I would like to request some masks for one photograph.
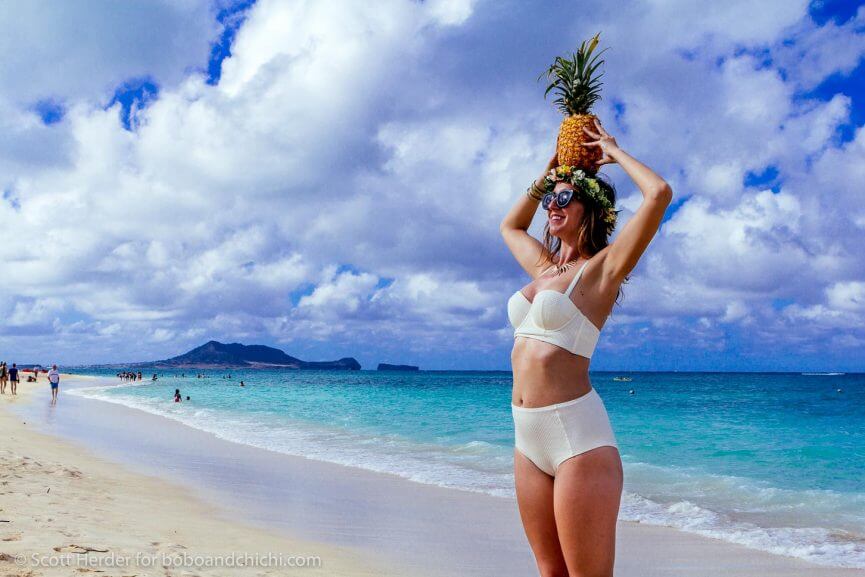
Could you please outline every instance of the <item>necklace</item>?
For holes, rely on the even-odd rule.
[[[561,275],[579,261],[579,257],[571,260],[567,262],[562,265],[556,265],[556,274]]]

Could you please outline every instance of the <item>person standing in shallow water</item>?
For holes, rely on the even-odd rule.
[[[508,300],[508,316],[514,328],[512,412],[515,430],[514,471],[519,514],[542,577],[569,576],[613,577],[616,529],[623,483],[623,472],[618,447],[603,403],[589,380],[589,365],[597,340],[625,282],[656,233],[673,196],[669,185],[650,169],[623,151],[598,121],[594,130],[584,130],[594,140],[584,145],[601,148],[603,155],[598,165],[618,163],[641,191],[644,200],[611,244],[608,240],[615,226],[615,189],[604,180],[569,167],[559,170],[557,156],[553,156],[543,173],[510,210],[499,227],[505,243],[532,281]],[[540,203],[547,216],[542,243],[527,233]]]
[[[52,401],[51,399],[51,404],[56,404],[59,392],[60,374],[56,364],[54,364],[47,374],[50,385]]]

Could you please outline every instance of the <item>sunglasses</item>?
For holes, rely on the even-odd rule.
[[[565,208],[573,199],[575,195],[574,193],[574,189],[564,189],[557,193],[551,192],[544,195],[542,201],[542,205],[543,209],[548,211],[554,200],[559,208]]]

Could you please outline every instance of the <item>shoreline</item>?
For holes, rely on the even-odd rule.
[[[18,398],[0,397],[0,436],[8,441],[0,451],[0,495],[0,576],[61,576],[102,572],[144,575],[224,575],[227,567],[233,575],[272,575],[293,574],[357,576],[400,575],[400,571],[365,552],[285,536],[227,516],[218,507],[201,499],[187,487],[129,470],[121,464],[103,458],[71,442],[44,433],[13,410],[32,403],[41,388],[47,402],[50,396],[47,381],[20,384]],[[66,374],[60,384],[83,378]]]
[[[276,453],[225,441],[165,418],[118,406],[102,418],[97,407],[107,403],[76,397],[73,406],[91,417],[90,423],[72,422],[72,427],[93,429],[92,439],[73,439],[87,450],[75,449],[72,460],[65,452],[63,460],[88,473],[93,452],[123,464],[100,462],[108,468],[132,468],[130,475],[158,474],[161,490],[185,495],[183,501],[210,502],[197,512],[214,522],[230,511],[251,524],[247,530],[273,540],[277,533],[324,547],[350,547],[391,563],[402,549],[404,561],[414,575],[434,564],[444,574],[454,574],[447,563],[455,563],[463,575],[523,575],[536,573],[513,500],[419,484],[385,473],[378,473]],[[763,552],[711,538],[681,532],[671,528],[620,522],[616,575],[634,576],[671,575],[775,575],[835,577],[865,575],[865,570],[832,568]],[[160,457],[171,465],[164,470],[130,467],[129,440],[118,439],[118,448],[96,440],[120,429],[110,418],[130,424],[156,448],[153,455],[139,454],[138,461]],[[241,499],[230,489],[237,476],[253,478],[261,495]],[[294,498],[282,524],[274,523],[273,504]],[[171,455],[171,439],[179,438],[202,449],[191,454],[182,447]],[[64,446],[71,442],[46,436],[45,443]],[[17,442],[25,448],[33,442],[28,431]],[[128,498],[119,487],[111,491],[114,500]],[[294,491],[280,493],[274,485],[290,484]],[[163,429],[167,438],[159,440],[155,429]],[[61,428],[51,432],[67,438]],[[3,428],[10,411],[3,411]],[[227,481],[224,487],[207,487]],[[336,574],[331,565],[326,574]],[[68,399],[61,399],[60,411]]]

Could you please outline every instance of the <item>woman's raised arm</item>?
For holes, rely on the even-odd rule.
[[[604,276],[611,281],[612,286],[618,286],[635,267],[644,252],[657,232],[672,198],[672,191],[668,183],[648,167],[619,148],[614,138],[596,121],[597,133],[584,129],[586,133],[597,140],[588,142],[584,146],[600,146],[603,152],[603,156],[598,164],[618,163],[637,185],[643,196],[643,201],[632,218],[627,222],[609,248],[603,267]]]
[[[542,243],[529,234],[528,230],[537,211],[539,201],[532,198],[527,194],[522,194],[500,224],[500,231],[508,247],[522,268],[529,274],[532,279],[536,278],[547,268],[544,264],[550,260]],[[544,171],[535,182],[535,189],[544,191],[544,178],[550,171],[557,166],[557,155],[553,155]]]

